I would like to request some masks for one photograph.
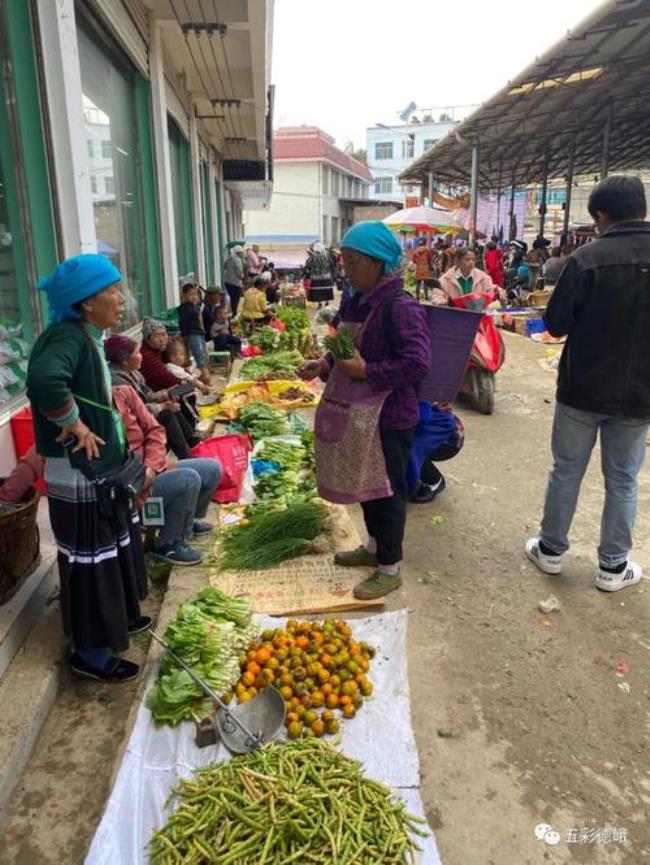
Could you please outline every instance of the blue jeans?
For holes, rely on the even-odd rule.
[[[647,434],[650,425],[649,421],[584,412],[556,402],[552,439],[553,466],[549,476],[540,539],[548,547],[561,555],[569,549],[568,534],[577,504],[581,483],[599,432],[601,447],[601,464],[605,488],[605,498],[602,516],[598,555],[600,564],[607,568],[614,568],[626,562],[632,546],[632,536],[637,510],[638,483],[637,478],[645,457]]]
[[[159,532],[159,543],[168,544],[188,539],[191,534],[194,520],[205,517],[211,497],[221,478],[221,467],[218,460],[198,458],[178,461],[176,467],[158,475],[152,487],[152,496],[159,496],[163,498],[165,524]]]
[[[208,359],[205,335],[196,333],[188,335],[187,340],[188,351],[194,359],[197,365],[201,369],[208,367]]]

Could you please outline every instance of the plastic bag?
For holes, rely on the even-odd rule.
[[[212,497],[214,501],[221,503],[235,502],[239,501],[244,476],[248,467],[248,456],[251,449],[251,441],[247,434],[228,434],[207,439],[195,446],[192,450],[193,455],[197,457],[218,459],[222,469],[222,474],[219,484]]]
[[[479,325],[472,348],[470,358],[473,363],[490,372],[496,373],[502,365],[505,359],[505,346],[501,335],[495,326],[491,316],[485,315]]]

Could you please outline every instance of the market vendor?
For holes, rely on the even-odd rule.
[[[37,451],[46,458],[45,475],[51,524],[57,545],[61,592],[60,599],[64,630],[72,646],[71,667],[76,674],[107,682],[122,682],[134,679],[139,666],[117,655],[129,648],[129,634],[145,629],[151,620],[140,615],[139,600],[146,595],[146,571],[137,514],[123,497],[116,498],[110,515],[99,505],[97,487],[88,475],[104,476],[125,466],[127,445],[122,423],[111,401],[111,375],[103,351],[103,330],[119,326],[125,303],[121,288],[121,274],[105,256],[87,253],[64,261],[37,287],[47,294],[51,322],[32,348],[27,375],[27,391],[32,407]]]
[[[322,497],[340,503],[361,502],[368,535],[367,543],[355,550],[336,554],[335,562],[343,567],[372,566],[373,573],[354,588],[355,596],[364,600],[381,597],[401,586],[400,568],[408,496],[407,467],[419,411],[416,386],[429,369],[431,348],[429,328],[424,308],[404,290],[399,271],[403,249],[388,228],[382,222],[366,222],[355,225],[345,235],[341,245],[347,277],[355,293],[341,308],[341,327],[354,331],[354,357],[336,360],[331,353],[318,360],[307,361],[299,371],[304,380],[319,376],[328,383],[317,411],[315,428],[318,490]]]
[[[113,386],[126,385],[134,388],[149,410],[164,428],[168,446],[179,460],[192,458],[191,448],[197,445],[201,440],[181,410],[180,399],[170,399],[168,388],[155,392],[148,386],[140,370],[142,363],[142,354],[138,345],[132,338],[116,333],[104,342],[104,350],[111,372]]]
[[[139,501],[139,506],[148,492],[163,499],[164,522],[149,553],[155,559],[186,566],[200,564],[204,555],[190,543],[195,536],[211,532],[213,526],[204,520],[212,495],[222,475],[220,463],[213,458],[198,458],[167,465],[165,431],[149,411],[135,390],[130,385],[119,385],[113,389],[114,400],[123,422],[130,449],[139,455],[152,479],[151,487]]]
[[[453,304],[458,299],[464,297],[468,298],[467,302],[463,305],[467,308],[480,311],[494,301],[501,297],[501,291],[486,272],[476,268],[476,255],[471,249],[464,247],[458,250],[456,257],[456,266],[443,273],[440,278],[440,288],[434,289],[432,301],[435,305],[442,305]]]

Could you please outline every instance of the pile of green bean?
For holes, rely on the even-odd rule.
[[[426,837],[430,834],[419,827],[424,821],[408,813],[388,787],[363,775],[361,764],[346,757],[323,739],[307,739],[293,742],[273,742],[251,753],[198,771],[193,779],[182,781],[171,795],[178,805],[165,827],[155,833],[150,843],[150,862],[154,865],[279,865],[314,863],[333,865],[389,865],[415,862],[416,850],[415,836]]]

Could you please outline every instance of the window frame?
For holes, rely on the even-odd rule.
[[[375,160],[380,161],[392,160],[394,157],[394,152],[393,141],[388,142],[375,142],[374,146]],[[385,152],[380,149],[385,148]]]

